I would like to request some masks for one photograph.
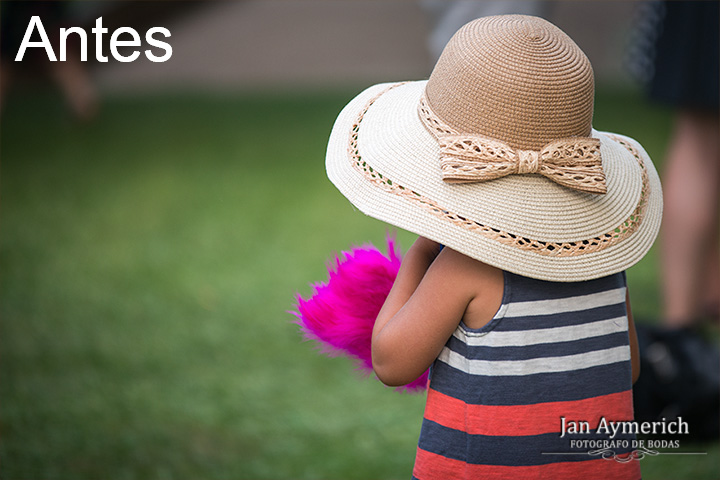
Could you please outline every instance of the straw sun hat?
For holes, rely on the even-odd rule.
[[[471,257],[504,270],[533,278],[567,282],[594,279],[621,271],[637,263],[650,248],[658,232],[662,210],[661,186],[656,170],[642,146],[628,137],[592,129],[594,82],[592,68],[586,56],[570,38],[551,23],[536,17],[510,15],[480,18],[462,27],[448,44],[427,81],[375,85],[362,92],[345,107],[335,122],[329,141],[326,163],[328,177],[357,208],[373,217],[438,242]]]

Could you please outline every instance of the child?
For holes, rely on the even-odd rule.
[[[583,52],[557,27],[540,18],[513,15],[481,18],[461,28],[446,47],[428,81],[375,85],[352,100],[338,117],[329,140],[326,166],[330,179],[351,202],[367,214],[420,235],[406,255],[372,332],[372,361],[377,376],[389,386],[410,383],[432,365],[426,407],[413,474],[415,479],[487,478],[587,478],[640,479],[633,430],[619,431],[610,427],[632,422],[632,383],[638,376],[637,346],[623,271],[640,260],[651,246],[659,228],[663,200],[658,176],[644,149],[632,139],[591,129],[594,89],[593,70]]]

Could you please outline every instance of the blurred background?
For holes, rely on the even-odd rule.
[[[355,211],[325,178],[324,150],[335,116],[352,97],[373,83],[427,78],[440,51],[455,30],[474,17],[503,13],[542,15],[568,33],[588,55],[596,72],[595,128],[623,133],[640,140],[662,172],[676,125],[677,104],[657,101],[649,91],[654,73],[654,47],[665,12],[652,3],[637,1],[333,1],[309,0],[20,2],[0,0],[2,62],[0,73],[0,479],[301,479],[386,479],[410,477],[424,403],[423,395],[400,394],[356,373],[351,360],[318,355],[317,346],[303,340],[292,315],[296,295],[310,296],[313,283],[326,280],[326,267],[335,254],[368,241],[382,247],[388,227]],[[641,461],[644,479],[720,478],[717,420],[716,312],[702,313],[702,320],[687,318],[698,337],[683,345],[702,356],[667,357],[673,345],[649,351],[667,367],[644,393],[651,417],[695,410],[698,434],[680,438],[680,448]],[[106,28],[133,27],[141,34],[155,25],[171,30],[172,57],[165,63],[153,63],[143,56],[131,63],[96,61],[92,28],[100,15]],[[648,331],[645,345],[658,345],[656,329],[668,326],[659,246],[628,273],[636,321]],[[30,48],[22,63],[13,60],[31,15],[40,15],[54,46],[60,27],[81,26],[89,33],[88,62],[78,61],[79,43],[69,43],[67,62],[50,63],[41,48]],[[685,381],[709,383],[710,400],[684,402],[661,396],[678,388],[674,378],[690,371]],[[717,229],[717,200],[700,224]],[[401,247],[408,248],[415,237],[397,231]],[[712,243],[704,246],[704,263],[714,263]]]

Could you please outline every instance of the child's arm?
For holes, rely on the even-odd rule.
[[[626,305],[628,321],[628,330],[631,353],[632,375],[632,381],[633,385],[638,379],[640,374],[640,366],[639,347],[630,303],[629,290],[626,294]]]
[[[379,379],[389,386],[405,385],[420,376],[438,356],[443,347],[462,319],[468,304],[482,292],[484,285],[502,278],[502,271],[470,259],[448,248],[439,253],[439,244],[420,237],[405,256],[392,289],[379,314],[373,330],[372,343],[373,368]]]

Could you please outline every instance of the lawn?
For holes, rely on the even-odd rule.
[[[319,356],[312,344],[302,341],[289,310],[297,293],[309,295],[311,282],[325,279],[325,264],[333,253],[368,240],[381,245],[388,227],[355,211],[325,178],[323,158],[327,137],[335,116],[354,92],[218,96],[197,94],[106,98],[99,118],[85,125],[71,121],[56,96],[24,94],[11,100],[3,112],[0,183],[0,270],[2,274],[0,313],[0,477],[4,479],[368,479],[409,478],[423,407],[422,395],[402,395],[354,372],[349,360]],[[600,91],[594,126],[637,137],[657,160],[661,157],[671,123],[667,110],[649,106],[630,91]],[[718,444],[688,444],[685,450],[709,452],[705,457],[661,456],[642,460],[644,478],[718,478]],[[637,318],[654,319],[659,315],[658,260],[654,251],[628,274]],[[414,236],[399,231],[400,244],[407,249]]]

